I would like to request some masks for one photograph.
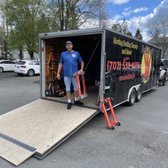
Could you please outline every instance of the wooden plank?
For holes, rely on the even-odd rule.
[[[66,110],[66,104],[59,103],[40,99],[19,108],[10,112],[0,116],[0,132],[15,139],[33,147],[36,148],[38,153],[43,154],[51,148],[67,135],[71,132],[91,116],[97,112],[95,110],[73,106],[71,110],[69,111]]]
[[[82,98],[82,102],[83,102],[85,107],[89,107],[93,109],[97,109],[98,108],[97,104],[99,100],[98,97],[98,88],[94,87],[90,86],[92,87],[87,87],[87,91],[88,97],[83,99]],[[53,100],[60,102],[66,102],[66,101],[65,97],[46,97],[44,99],[48,100],[52,100],[55,101]]]
[[[37,152],[35,153],[34,157],[35,157],[41,160],[42,159],[45,157],[60,145],[65,141],[77,131],[83,126],[87,123],[95,116],[99,113],[98,111],[95,113],[86,120],[79,125],[70,132],[64,136],[61,140],[56,142],[51,148],[46,151],[44,152],[46,153],[41,154]]]
[[[14,144],[13,143],[1,138],[0,139],[0,157],[1,157],[6,160],[15,165],[16,166],[20,165],[22,163],[33,155],[34,155],[35,151],[30,151],[23,148]]]

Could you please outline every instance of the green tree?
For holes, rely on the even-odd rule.
[[[44,0],[6,0],[2,7],[2,11],[10,28],[8,34],[9,36],[8,41],[11,48],[19,49],[20,53],[20,58],[22,58],[22,54],[24,50],[27,50],[30,55],[30,58],[33,59],[34,57],[34,52],[38,52],[38,34],[42,32],[59,31],[77,29],[90,18],[94,18],[98,19],[99,17],[100,26],[103,27],[104,11],[104,0],[52,0],[48,1]]]
[[[0,54],[3,55],[4,47],[5,33],[3,27],[0,27],[0,44],[1,50],[0,48],[1,52]]]
[[[152,43],[155,45],[156,45],[162,48],[162,54],[163,58],[168,56],[166,55],[168,51],[168,16],[164,16],[159,18],[158,17],[157,21],[153,22],[152,20],[152,25],[150,22],[150,25],[149,32],[152,38],[150,41]]]
[[[8,45],[9,31],[9,27],[7,17],[6,19],[5,15],[2,14],[1,18],[2,16],[2,27],[0,29],[0,34],[1,38],[0,36],[1,49],[1,53],[4,58],[7,59],[8,55]]]
[[[139,28],[136,30],[135,36],[133,36],[137,39],[138,39],[142,40],[143,38],[143,37]]]
[[[8,21],[9,26],[11,27],[10,40],[11,45],[17,47],[21,52],[25,48],[28,52],[30,56],[31,59],[35,58],[34,57],[34,52],[38,52],[38,35],[39,33],[48,31],[47,19],[45,16],[45,8],[44,10],[45,1],[41,0],[35,0],[37,1],[31,0],[7,0],[3,6],[2,8],[3,12],[6,17]]]
[[[58,0],[52,0],[48,5],[49,10],[47,10],[51,12],[47,13],[50,15],[50,28],[53,30],[68,30],[77,29],[90,18],[97,18],[102,19],[102,17],[104,17],[103,11],[100,11],[100,6],[103,7],[103,3],[104,4],[102,0]]]
[[[116,22],[116,23],[112,25],[112,29],[117,32],[127,35],[132,36],[132,34],[128,29],[128,24],[126,20],[127,19],[123,19],[123,21],[121,22]]]
[[[10,32],[8,44],[9,45],[9,49],[18,49],[19,51],[19,59],[22,60],[23,58],[23,52],[25,49],[24,44],[25,40],[24,40],[19,32],[16,31],[18,30],[11,30]]]

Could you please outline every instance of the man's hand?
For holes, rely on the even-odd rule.
[[[81,65],[81,70],[80,68],[81,74],[84,74],[84,62],[82,60]]]
[[[84,74],[84,72],[81,68],[78,72],[80,74]]]
[[[60,80],[61,78],[59,73],[57,73],[57,79]]]
[[[62,69],[62,65],[63,64],[59,63],[57,74],[57,79],[60,80],[61,79],[60,74],[60,73]]]

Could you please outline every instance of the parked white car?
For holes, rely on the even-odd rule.
[[[14,67],[15,63],[14,61],[6,60],[0,60],[0,73],[6,71],[14,71]]]
[[[36,74],[40,74],[40,66],[39,61],[35,60],[20,60],[22,61],[17,61],[15,65],[14,71],[20,76],[23,75],[34,76]]]

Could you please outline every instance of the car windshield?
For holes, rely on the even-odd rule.
[[[16,64],[23,65],[27,62],[25,61],[17,61]]]

